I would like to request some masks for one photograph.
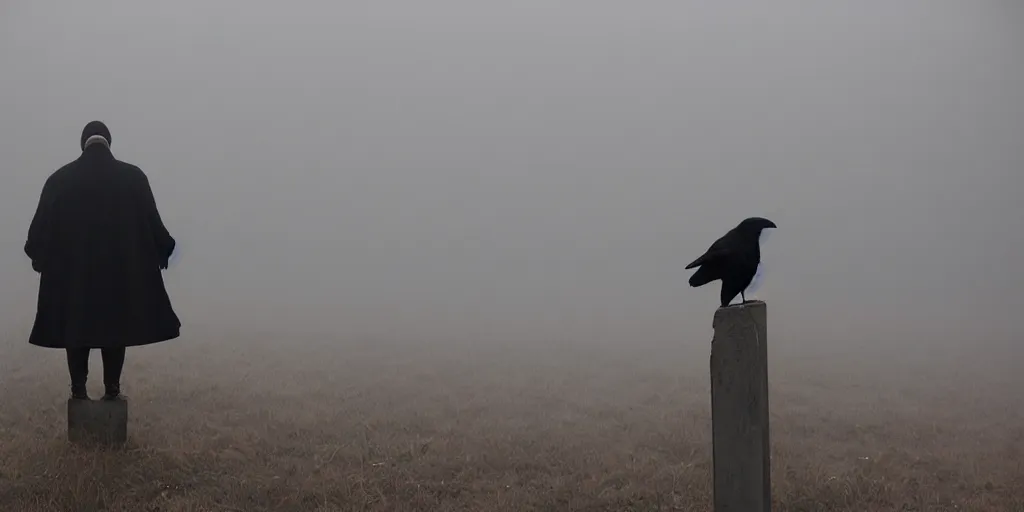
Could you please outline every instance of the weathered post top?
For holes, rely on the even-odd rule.
[[[759,331],[758,334],[763,334],[766,326],[766,303],[763,301],[751,301],[744,304],[733,305],[726,307],[719,307],[714,314],[713,325],[715,332],[713,343],[723,334],[725,329],[738,329],[750,328],[750,322],[755,323]]]
[[[123,445],[127,439],[128,407],[127,401],[123,399],[115,400],[91,400],[69,399],[67,403],[68,435],[69,441],[77,444],[88,443],[110,445]]]
[[[767,363],[766,304],[761,301],[753,301],[744,304],[719,308],[715,313],[713,322],[714,336],[712,343],[710,367],[712,404],[714,512],[769,512],[771,506],[769,420]]]

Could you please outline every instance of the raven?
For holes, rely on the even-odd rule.
[[[721,307],[727,307],[738,293],[746,304],[745,292],[749,288],[755,288],[759,285],[761,268],[760,253],[760,239],[765,229],[773,229],[777,227],[775,223],[767,219],[759,217],[752,217],[746,219],[713,243],[705,253],[684,268],[686,269],[699,268],[688,280],[691,287],[698,287],[718,279],[722,281],[721,296]]]

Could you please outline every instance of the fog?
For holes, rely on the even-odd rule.
[[[0,248],[0,319],[10,335],[23,335],[31,325],[38,280],[21,248],[45,177],[78,155],[79,132],[90,119],[105,120],[113,133],[113,153],[149,174],[163,219],[183,251],[164,279],[186,334],[202,328],[309,333],[422,343],[460,340],[481,343],[707,343],[719,284],[691,290],[683,267],[745,216],[766,216],[780,226],[762,250],[767,272],[758,296],[769,303],[769,328],[773,342],[840,347],[1003,344],[1022,334],[1024,219],[1024,61],[1024,10],[1014,2],[775,2],[742,6],[676,2],[198,2],[10,2],[0,5]]]

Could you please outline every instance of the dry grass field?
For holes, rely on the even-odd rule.
[[[130,443],[122,451],[71,447],[65,440],[66,371],[62,352],[31,347],[20,338],[0,343],[0,509],[7,511],[414,511],[629,511],[710,511],[711,499],[707,339],[684,346],[438,346],[359,342],[267,334],[242,336],[205,334],[129,351],[124,386],[130,401]],[[928,361],[890,354],[829,355],[777,348],[770,363],[775,511],[1022,511],[1024,504],[1024,383],[1010,354],[932,354]],[[92,360],[92,390],[100,393],[99,353]]]

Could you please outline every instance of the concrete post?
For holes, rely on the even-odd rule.
[[[125,443],[127,439],[128,408],[127,401],[122,398],[118,400],[87,400],[69,399],[67,403],[68,427],[68,440],[73,443],[95,443],[111,445],[117,445]]]
[[[753,301],[746,304],[719,308],[713,317],[714,337],[712,343],[710,364],[712,412],[714,512],[769,512],[771,507],[769,419],[766,330],[766,304],[761,301]]]

